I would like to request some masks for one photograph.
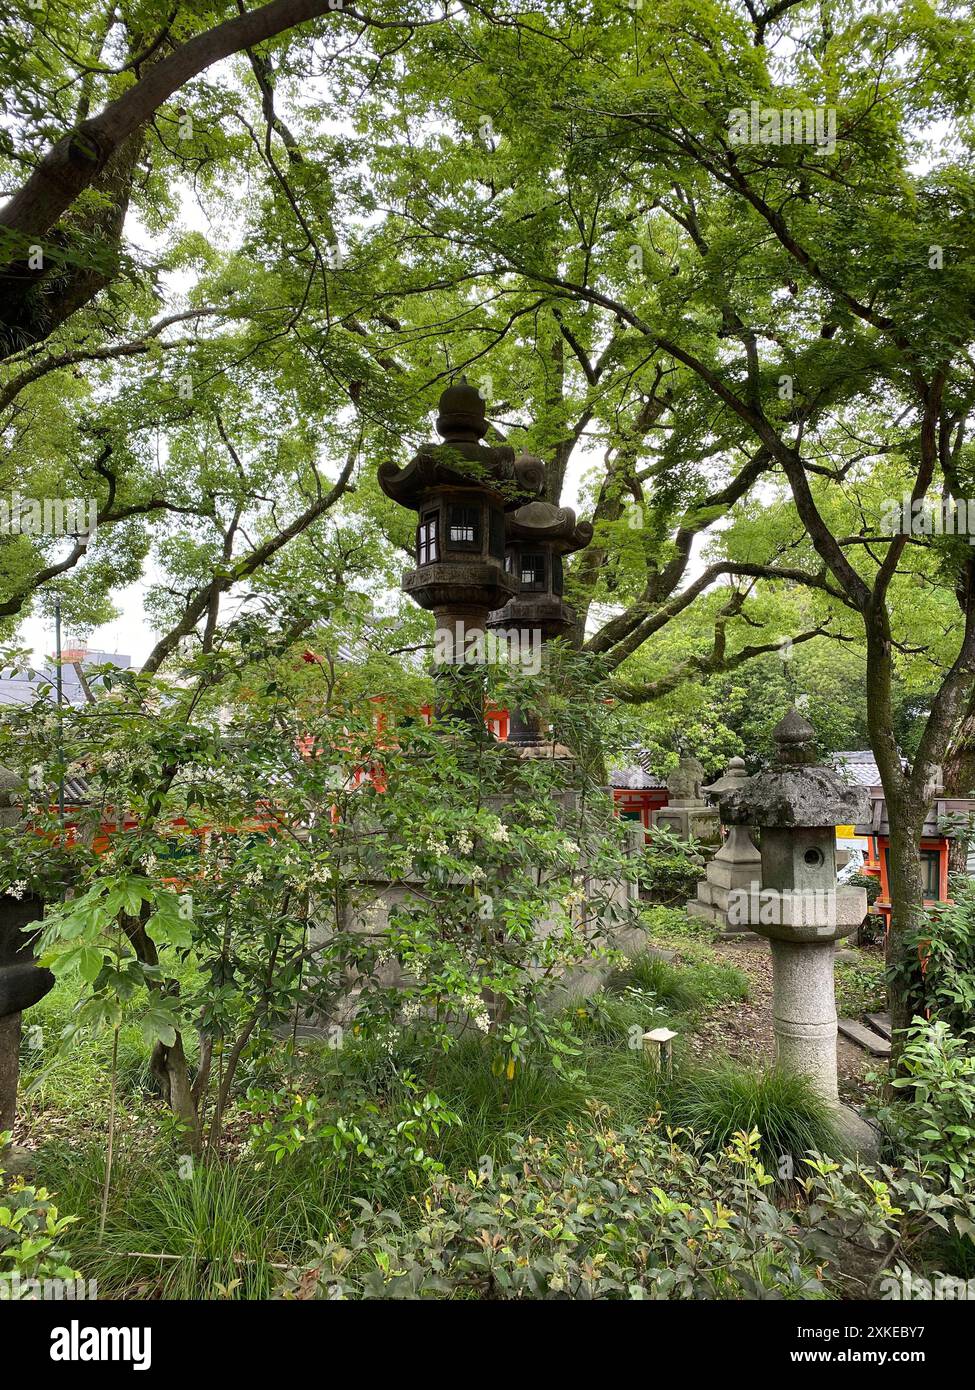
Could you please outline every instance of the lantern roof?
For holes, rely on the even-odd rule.
[[[508,521],[508,539],[525,542],[550,542],[553,550],[563,554],[583,548],[592,540],[593,528],[589,522],[578,522],[574,510],[567,507],[559,507],[544,500],[534,500],[518,507],[510,515]]]
[[[863,822],[869,814],[869,796],[863,787],[844,785],[833,768],[816,764],[816,730],[793,708],[772,731],[777,753],[770,767],[740,783],[737,788],[719,794],[721,818],[727,824],[747,824],[771,828],[816,828]]]
[[[527,454],[517,455],[509,444],[487,445],[481,441],[488,428],[485,402],[478,391],[462,378],[441,394],[436,425],[443,443],[425,443],[403,468],[388,460],[378,468],[378,481],[383,492],[400,505],[419,510],[432,490],[443,487],[454,487],[499,495],[506,507],[516,506],[540,492],[544,483],[544,466],[540,460]]]

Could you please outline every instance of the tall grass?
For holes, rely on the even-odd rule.
[[[611,987],[634,986],[654,994],[660,1002],[678,1010],[697,1010],[730,1000],[746,1000],[749,993],[749,981],[746,974],[729,963],[711,958],[703,958],[678,966],[648,952],[636,954],[611,982]]]
[[[836,1156],[843,1148],[829,1107],[805,1077],[780,1068],[749,1069],[727,1060],[708,1066],[701,1066],[685,1071],[669,1091],[666,1110],[671,1121],[706,1137],[709,1148],[723,1148],[737,1131],[757,1129],[761,1135],[761,1158],[772,1174],[778,1173],[783,1159],[788,1158],[797,1177],[801,1172],[801,1160],[811,1149]]]

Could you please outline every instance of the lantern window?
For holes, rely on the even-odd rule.
[[[417,554],[418,564],[423,565],[435,562],[439,557],[438,530],[438,514],[436,510],[423,514],[417,533]]]
[[[523,592],[544,592],[546,588],[545,559],[544,554],[523,554],[521,562],[521,588]]]
[[[453,505],[449,508],[448,543],[449,548],[466,549],[481,549],[480,528],[481,523],[480,508],[466,505]]]

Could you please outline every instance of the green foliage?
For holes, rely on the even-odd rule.
[[[806,1077],[780,1068],[748,1069],[730,1061],[697,1066],[682,1072],[670,1093],[667,1112],[672,1122],[694,1130],[715,1150],[724,1147],[738,1130],[756,1130],[761,1136],[759,1153],[770,1171],[786,1179],[801,1171],[801,1159],[811,1151],[836,1155],[841,1148],[829,1108]]]
[[[92,804],[79,810],[69,898],[49,904],[40,941],[42,959],[78,992],[76,1004],[62,1040],[136,1024],[159,1066],[196,1034],[201,1054],[231,1055],[212,1121],[214,1136],[248,1069],[304,1011],[328,1019],[340,1035],[354,994],[356,1030],[377,1037],[423,1018],[438,1049],[449,1050],[466,1030],[489,1037],[495,1066],[508,1082],[535,1052],[562,1069],[571,1062],[574,1043],[543,1006],[554,982],[575,965],[607,952],[607,932],[639,922],[636,902],[618,890],[639,871],[601,782],[602,757],[618,723],[612,704],[580,695],[600,688],[592,659],[567,650],[556,652],[534,689],[559,739],[570,737],[578,754],[568,769],[560,760],[521,760],[467,721],[436,730],[411,721],[391,694],[382,706],[385,724],[377,729],[370,701],[296,701],[272,657],[265,665],[251,652],[249,696],[235,703],[233,725],[224,733],[208,700],[210,666],[205,662],[192,695],[161,680],[121,676],[111,693],[53,723],[41,705],[15,713],[1,737],[6,758],[85,768]],[[56,815],[39,798],[10,843],[36,845],[59,835]],[[107,849],[92,850],[106,806],[125,805],[136,825],[108,836]],[[199,1134],[200,1112],[183,1103],[180,1118]],[[376,886],[393,885],[387,907]]]
[[[904,1095],[906,1103],[889,1107],[882,1113],[897,1154],[917,1156],[920,1163],[942,1175],[944,1187],[962,1197],[975,1195],[975,1030],[954,1035],[944,1020],[927,1021],[915,1017],[903,1045],[901,1072],[890,1084]],[[957,1227],[959,1234],[975,1237],[975,1227],[968,1220]]]
[[[822,1288],[792,1231],[793,1219],[768,1200],[772,1181],[756,1158],[757,1135],[739,1135],[723,1155],[705,1154],[691,1137],[648,1126],[568,1134],[562,1141],[512,1137],[508,1162],[488,1173],[469,1172],[465,1180],[436,1179],[419,1212],[376,1211],[369,1205],[333,1238],[315,1246],[312,1263],[291,1273],[282,1284],[283,1297],[374,1298],[612,1299],[814,1297]]]
[[[729,1000],[746,1000],[749,994],[749,981],[745,973],[729,963],[713,958],[678,964],[672,964],[648,952],[633,956],[618,977],[623,984],[634,985],[653,995],[664,1005],[676,1010],[702,1010]]]
[[[446,1129],[460,1123],[460,1117],[449,1109],[435,1092],[420,1093],[420,1088],[408,1075],[400,1080],[407,1093],[401,1110],[388,1106],[384,1112],[376,1103],[368,1104],[355,1122],[338,1115],[329,1119],[318,1097],[264,1092],[252,1088],[247,1095],[247,1110],[265,1117],[251,1128],[251,1144],[257,1155],[266,1155],[276,1163],[304,1148],[313,1158],[324,1149],[359,1162],[364,1169],[387,1180],[403,1171],[442,1172],[443,1166],[424,1148]],[[360,1127],[368,1124],[370,1133]]]
[[[62,1236],[78,1217],[61,1215],[52,1195],[46,1188],[27,1185],[20,1177],[4,1182],[3,1151],[10,1139],[9,1132],[0,1132],[0,1299],[42,1296],[23,1287],[29,1282],[48,1279],[77,1280],[81,1274],[70,1265],[70,1255],[62,1243]]]
[[[970,1027],[975,1014],[975,884],[965,878],[954,886],[954,901],[926,909],[921,923],[907,939],[897,973],[906,986],[912,1013],[943,1020],[952,1032],[959,1033]]]
[[[703,862],[695,841],[683,841],[672,832],[662,827],[654,827],[649,831],[641,862],[641,888],[650,901],[656,904],[669,907],[681,905],[694,895],[695,886],[703,873]]]
[[[865,1013],[882,1011],[886,1006],[886,969],[883,960],[863,955],[857,962],[838,961],[834,970],[837,1012],[840,1016],[857,1018]]]
[[[692,943],[701,945],[714,939],[715,933],[713,926],[698,918],[692,917],[683,909],[644,905],[641,916],[648,935],[655,943],[672,944],[684,949]]]
[[[866,889],[868,905],[872,906],[880,895],[882,886],[879,878],[875,875],[862,872],[857,872],[850,875],[846,882],[846,886]]]

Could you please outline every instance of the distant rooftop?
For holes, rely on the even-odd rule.
[[[610,785],[614,788],[632,790],[663,789],[667,787],[666,779],[660,777],[650,769],[650,753],[640,749],[632,749],[626,756],[633,759],[632,763],[610,770]]]
[[[84,689],[76,666],[84,670],[102,665],[111,665],[118,669],[131,668],[131,658],[127,655],[73,646],[62,650],[62,674],[63,696],[65,704],[81,704],[85,702]],[[51,692],[45,697],[53,702],[55,698],[56,664],[52,661],[40,667],[21,670],[7,669],[0,671],[0,706],[32,704],[38,698],[42,686],[51,685]]]
[[[842,779],[850,785],[856,785],[871,788],[881,786],[881,778],[873,750],[840,750],[829,755],[829,761],[834,767]],[[905,765],[906,760],[902,757],[900,762]]]

